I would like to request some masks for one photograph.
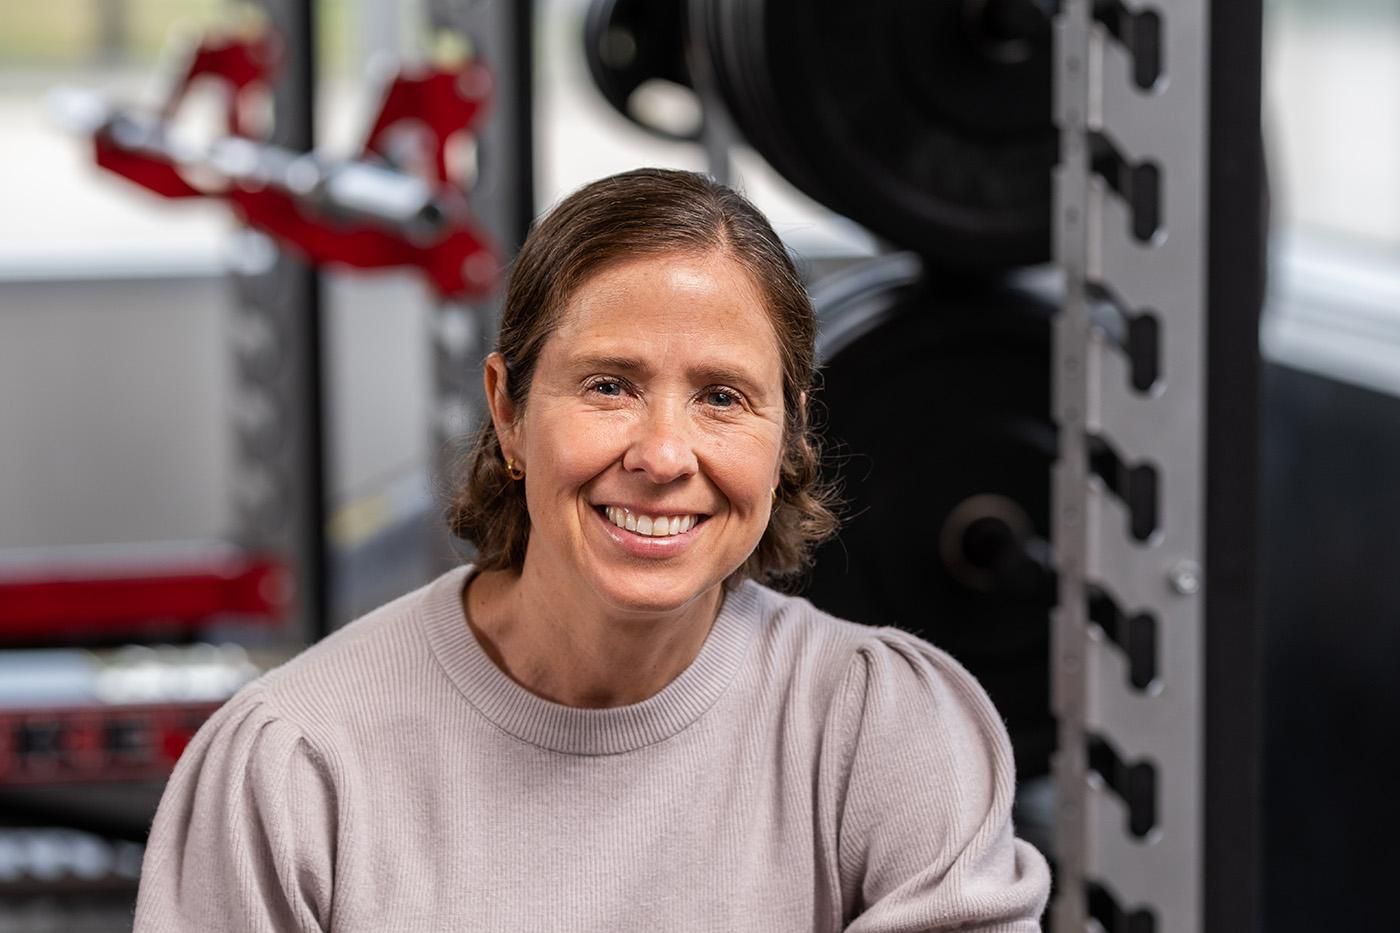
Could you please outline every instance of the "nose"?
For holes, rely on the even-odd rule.
[[[653,483],[664,484],[695,473],[699,467],[690,432],[690,426],[683,411],[675,410],[675,406],[658,404],[648,408],[645,416],[636,424],[623,458],[623,469],[644,473]]]

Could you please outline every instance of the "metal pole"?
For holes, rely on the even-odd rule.
[[[1243,422],[1213,423],[1239,345],[1216,343],[1222,332],[1214,322],[1235,310],[1219,304],[1207,271],[1228,275],[1227,240],[1215,240],[1231,221],[1218,213],[1212,88],[1224,79],[1230,57],[1214,47],[1212,3],[1200,0],[1150,6],[1137,0],[1066,0],[1056,21],[1056,111],[1064,156],[1056,176],[1056,254],[1066,277],[1066,306],[1056,329],[1056,405],[1062,448],[1054,485],[1055,543],[1061,593],[1054,628],[1054,700],[1060,726],[1056,773],[1060,803],[1055,930],[1077,933],[1092,927],[1161,931],[1249,929],[1245,925],[1219,924],[1212,915],[1216,845],[1227,845],[1228,827],[1211,823],[1221,808],[1209,804],[1222,769],[1258,753],[1248,746],[1223,757],[1208,717],[1208,680],[1218,674],[1215,628],[1236,623],[1217,614],[1216,585],[1241,609],[1249,602],[1235,580],[1212,577],[1219,560],[1250,562],[1247,536],[1219,531],[1244,513],[1213,511],[1234,486],[1214,487],[1218,470],[1236,454],[1246,490],[1254,488],[1252,440],[1226,436]],[[1095,306],[1121,317],[1143,341],[1127,346],[1093,323]],[[1243,544],[1244,553],[1217,554],[1217,540]]]
[[[1210,8],[1209,172],[1206,464],[1206,591],[1205,696],[1205,906],[1207,931],[1262,931],[1262,752],[1263,636],[1258,583],[1258,517],[1261,409],[1259,323],[1264,298],[1268,213],[1261,126],[1262,0],[1216,0]]]
[[[477,141],[477,172],[474,186],[468,194],[474,217],[491,236],[506,263],[523,242],[534,217],[533,161],[532,52],[533,3],[477,0],[430,0],[428,12],[431,29],[447,30],[466,38],[476,56],[488,67],[494,79],[492,103]],[[434,367],[432,445],[440,474],[452,475],[476,426],[485,415],[485,401],[482,395],[481,364],[492,345],[498,324],[501,293],[474,303],[442,302],[433,321]],[[444,562],[455,563],[459,558],[447,544],[441,550]]]
[[[317,271],[256,232],[245,231],[235,253],[233,277],[240,299],[234,321],[235,373],[235,417],[239,461],[235,491],[236,537],[245,547],[290,555],[295,566],[297,635],[305,642],[317,641],[329,631],[328,579],[331,565],[326,529],[327,460],[323,386],[321,289]],[[314,0],[264,0],[269,25],[283,39],[284,59],[273,93],[274,129],[270,142],[294,151],[309,151],[314,145],[314,92],[316,72]]]

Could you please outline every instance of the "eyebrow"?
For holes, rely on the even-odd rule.
[[[572,360],[572,365],[578,369],[615,371],[627,374],[634,374],[648,371],[649,367],[641,361],[634,358],[615,356],[586,356]]]
[[[707,383],[731,384],[751,395],[761,394],[759,382],[740,370],[721,366],[705,365],[687,370],[690,378]],[[628,357],[603,355],[579,357],[573,361],[573,366],[579,369],[610,371],[632,376],[645,375],[651,373],[651,367],[644,360]]]

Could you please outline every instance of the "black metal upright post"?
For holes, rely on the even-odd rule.
[[[514,98],[508,103],[513,113],[511,122],[514,147],[520,166],[513,182],[513,196],[515,219],[513,227],[505,231],[508,239],[502,244],[512,257],[522,244],[535,217],[534,144],[533,120],[534,116],[534,4],[529,2],[515,2],[507,5],[513,13],[514,63]]]
[[[316,641],[330,632],[330,575],[333,562],[326,530],[330,466],[326,455],[328,427],[324,394],[325,376],[323,361],[323,315],[321,277],[314,267],[298,261],[289,272],[287,287],[301,313],[301,397],[305,430],[297,441],[303,448],[302,462],[306,491],[304,541],[301,551],[306,564],[302,601],[308,641]],[[315,96],[317,65],[315,0],[296,0],[285,4],[288,67],[283,84],[278,126],[285,127],[286,136],[279,142],[297,151],[311,151],[315,145]]]
[[[235,364],[235,420],[238,448],[234,496],[237,539],[247,548],[286,555],[294,566],[296,637],[309,643],[329,632],[329,545],[326,533],[327,448],[324,412],[321,291],[317,270],[258,232],[244,230],[235,253],[233,275],[239,298],[233,321]],[[298,152],[313,149],[316,65],[314,0],[263,0],[269,26],[281,42],[281,60],[273,87],[273,143]]]
[[[430,0],[428,10],[430,29],[460,36],[494,77],[490,109],[477,135],[477,173],[468,195],[475,221],[490,235],[506,268],[523,241],[534,216],[532,3],[497,0]],[[468,302],[444,301],[435,310],[432,336],[434,362],[432,443],[439,475],[452,478],[458,473],[474,429],[486,415],[481,373],[482,361],[494,344],[504,289],[498,289],[494,295]],[[462,559],[444,532],[439,554],[444,567]]]
[[[1260,407],[1259,320],[1264,298],[1267,213],[1261,126],[1262,0],[1218,0],[1210,4],[1209,185],[1207,280],[1206,448],[1205,605],[1205,930],[1248,933],[1262,929],[1261,883],[1262,639],[1257,561]]]

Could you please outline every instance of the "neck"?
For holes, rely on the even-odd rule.
[[[660,692],[689,666],[701,649],[719,609],[722,593],[718,586],[675,612],[659,614],[624,614],[575,598],[571,588],[553,585],[533,572],[528,557],[523,572],[489,571],[476,575],[463,598],[469,626],[492,661],[517,683],[541,697],[566,706],[590,708],[616,707],[640,702]]]

